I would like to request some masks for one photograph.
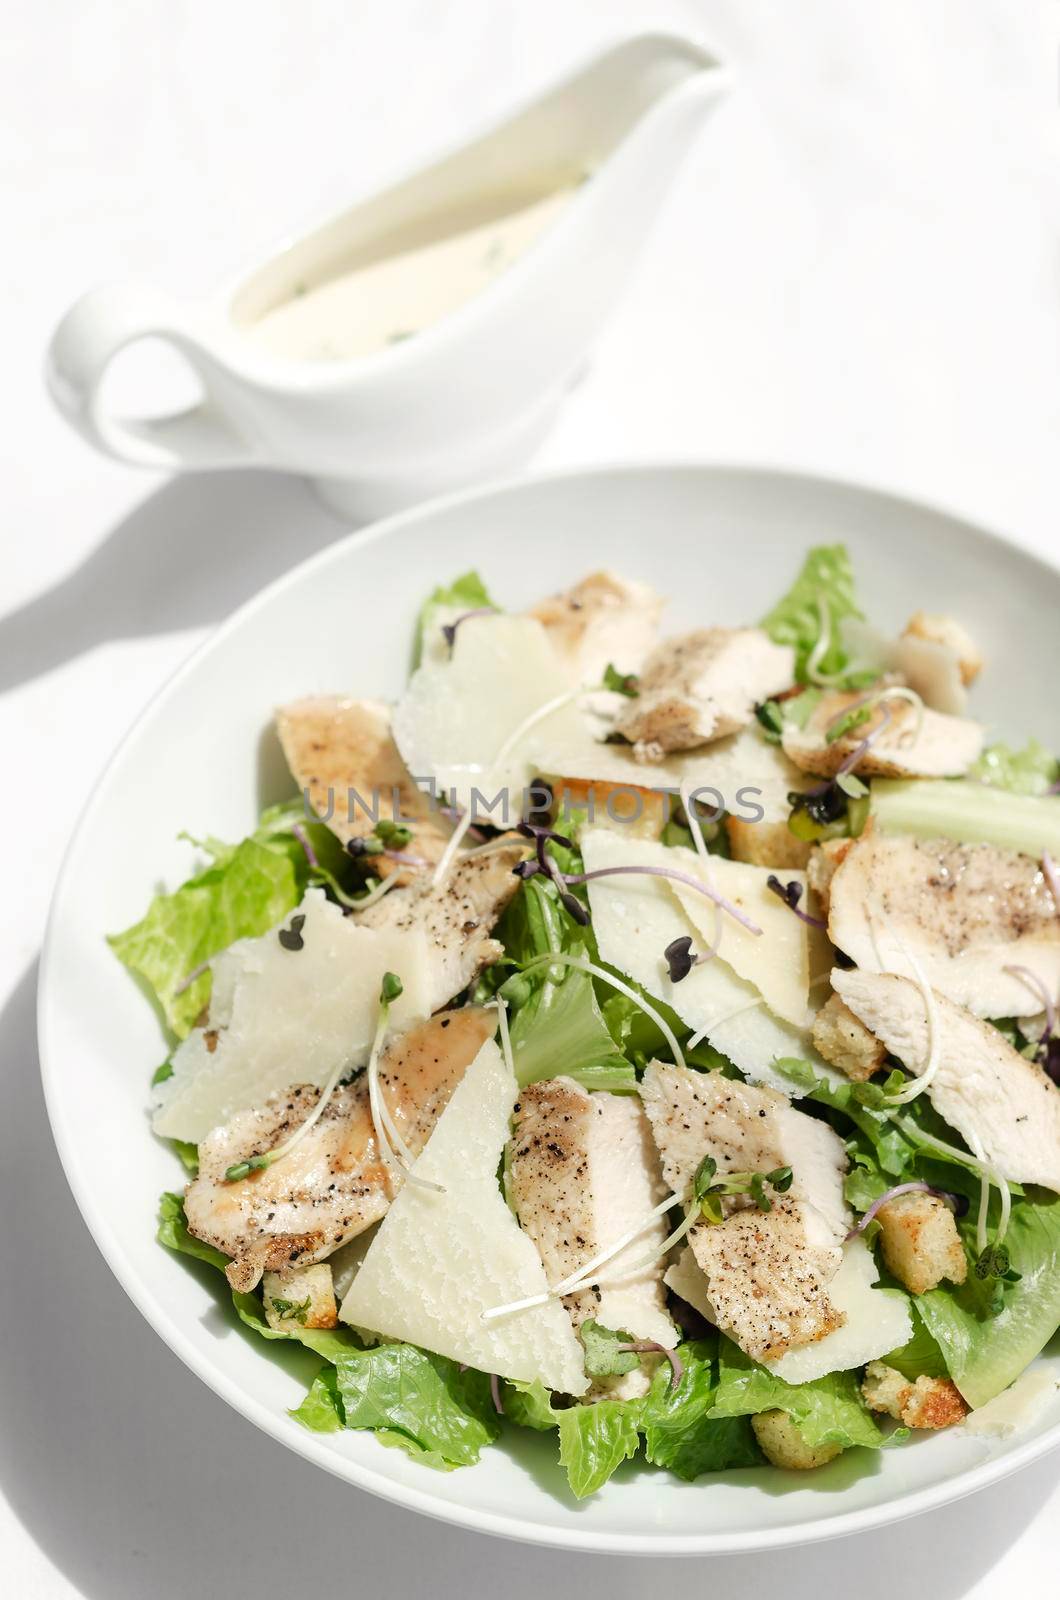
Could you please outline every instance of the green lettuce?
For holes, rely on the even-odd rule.
[[[476,1463],[483,1447],[494,1441],[500,1432],[500,1421],[492,1402],[488,1376],[469,1368],[462,1371],[456,1362],[404,1343],[387,1343],[367,1349],[342,1352],[335,1363],[336,1381],[347,1429],[368,1429],[386,1435],[383,1442],[397,1446],[425,1464],[445,1469]]]
[[[1045,849],[1060,857],[1060,806],[1055,797],[1023,792],[1012,792],[989,784],[961,779],[874,779],[871,788],[871,813],[878,826],[890,833],[906,834],[925,839],[947,838],[960,843],[988,843],[1039,858]]]
[[[264,934],[301,901],[307,870],[300,871],[289,855],[249,838],[229,851],[173,893],[156,895],[140,922],[108,940],[121,962],[148,983],[170,1029],[179,1039],[187,1035],[210,997],[210,974],[206,971],[181,993],[176,992],[188,973],[238,939]]]
[[[472,570],[458,577],[450,584],[437,587],[420,608],[414,633],[412,667],[418,667],[422,658],[425,639],[434,622],[438,610],[459,607],[461,611],[470,611],[493,606],[493,602],[482,580],[476,571]]]
[[[829,1442],[845,1448],[860,1446],[878,1449],[884,1440],[861,1397],[857,1375],[852,1372],[836,1372],[806,1383],[791,1385],[756,1363],[724,1336],[720,1341],[718,1386],[711,1414],[715,1418],[746,1416],[777,1408],[789,1414],[810,1449]]]
[[[636,1075],[630,1062],[615,1048],[597,1002],[591,977],[575,968],[558,968],[559,983],[539,981],[528,1001],[515,1014],[511,1024],[511,1040],[515,1069],[520,1086],[555,1076],[558,1070],[587,1088],[633,1092],[636,1088]]]
[[[848,553],[843,545],[812,547],[793,585],[762,621],[761,625],[776,643],[791,646],[795,649],[797,682],[806,683],[807,662],[820,635],[822,606],[827,617],[829,644],[818,666],[827,675],[841,673],[849,663],[840,639],[840,623],[847,618],[860,618],[862,614],[857,606],[853,572]]]
[[[1015,1199],[1004,1243],[1013,1270],[1021,1274],[1020,1281],[1004,1284],[1000,1311],[994,1311],[981,1283],[970,1270],[965,1285],[941,1287],[917,1298],[916,1304],[925,1325],[942,1352],[949,1374],[971,1407],[980,1407],[1012,1383],[1054,1336],[1060,1323],[1060,1198],[1043,1190],[1032,1190]],[[975,1257],[975,1205],[959,1225],[970,1256]],[[998,1208],[995,1196],[990,1219],[995,1226]]]
[[[306,1395],[298,1407],[292,1409],[288,1414],[310,1431],[322,1433],[341,1431],[345,1424],[336,1368],[331,1365],[324,1365],[312,1381]]]
[[[718,1417],[711,1412],[716,1393],[716,1342],[710,1339],[682,1344],[678,1350],[683,1376],[675,1387],[669,1363],[659,1363],[646,1396],[625,1401],[604,1399],[591,1404],[553,1408],[548,1392],[539,1384],[506,1384],[504,1390],[505,1414],[511,1422],[539,1430],[558,1429],[560,1461],[575,1497],[584,1498],[600,1489],[623,1462],[638,1454],[642,1439],[646,1460],[690,1482],[704,1473],[761,1464],[762,1458],[746,1416]]]
[[[1000,743],[988,746],[969,770],[969,776],[988,786],[1021,795],[1044,795],[1060,778],[1060,761],[1036,739],[1032,739],[1021,751]]]

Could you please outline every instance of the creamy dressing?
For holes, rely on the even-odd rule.
[[[304,361],[334,361],[366,356],[411,337],[461,306],[500,276],[541,234],[568,204],[575,190],[568,186],[523,203],[482,205],[477,220],[446,233],[435,232],[419,243],[378,260],[355,266],[320,283],[297,286],[294,293],[241,330],[276,357]]]

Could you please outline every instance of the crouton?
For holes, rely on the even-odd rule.
[[[977,645],[960,623],[948,616],[917,611],[909,620],[903,632],[903,637],[919,638],[942,645],[953,652],[957,659],[959,673],[963,684],[967,687],[975,680],[983,666],[983,659]]]
[[[762,1450],[772,1465],[788,1470],[808,1470],[825,1465],[842,1453],[842,1447],[831,1442],[812,1447],[807,1444],[789,1415],[784,1411],[777,1409],[765,1411],[751,1417],[753,1431]]]
[[[338,1320],[331,1268],[326,1262],[276,1272],[265,1272],[263,1280],[263,1299],[266,1318],[271,1329],[283,1333],[294,1332],[301,1328],[319,1329],[337,1327]]]
[[[867,1081],[883,1064],[886,1052],[882,1043],[873,1035],[836,994],[832,994],[815,1017],[812,1032],[813,1044],[822,1057],[854,1081]]]
[[[817,897],[822,915],[828,916],[831,879],[855,841],[848,838],[840,838],[826,841],[811,847],[806,868],[810,888]]]
[[[949,1379],[920,1376],[912,1383],[895,1369],[878,1360],[868,1364],[861,1388],[864,1400],[871,1410],[887,1414],[911,1428],[923,1430],[939,1430],[963,1421],[969,1409],[953,1382]]]
[[[732,858],[739,861],[772,868],[803,870],[806,866],[812,847],[809,842],[798,839],[788,828],[786,820],[770,822],[754,822],[727,815],[725,822]]]
[[[921,1191],[898,1196],[879,1209],[877,1217],[880,1224],[883,1258],[890,1272],[913,1294],[925,1294],[945,1279],[959,1285],[965,1281],[967,1270],[966,1256],[952,1212],[941,1198]]]

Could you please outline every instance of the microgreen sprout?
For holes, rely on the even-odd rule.
[[[966,1197],[952,1192],[939,1189],[923,1181],[911,1181],[890,1188],[874,1200],[858,1221],[846,1234],[844,1242],[848,1242],[865,1231],[877,1215],[881,1208],[904,1194],[919,1192],[930,1194],[947,1202],[956,1216],[963,1216],[970,1206]]]
[[[624,674],[618,671],[613,663],[608,663],[605,669],[603,677],[603,688],[629,698],[635,698],[639,693],[639,677],[633,673]]]
[[[799,903],[803,893],[803,885],[796,880],[791,880],[785,884],[774,874],[770,874],[767,879],[767,888],[780,897],[799,919],[809,926],[820,928],[827,928],[826,920],[813,915],[801,908]]]
[[[319,870],[320,863],[308,834],[302,824],[294,821],[291,826],[291,832],[302,848],[309,866],[312,870]]]
[[[389,819],[384,818],[375,823],[374,832],[377,837],[387,849],[402,850],[411,842],[413,836],[412,831],[408,826]]]
[[[458,628],[467,621],[477,617],[496,614],[497,608],[492,606],[481,606],[468,611],[460,615],[451,622],[442,626],[441,631],[444,639],[451,651],[454,646]]]
[[[302,932],[306,919],[305,913],[296,913],[291,919],[289,926],[280,928],[277,935],[280,944],[285,950],[296,952],[304,949],[304,940]]]
[[[721,1198],[728,1196],[750,1195],[759,1210],[769,1212],[773,1207],[773,1200],[767,1191],[767,1186],[777,1193],[786,1193],[791,1187],[794,1175],[790,1166],[783,1166],[768,1172],[736,1172],[717,1177],[717,1163],[712,1156],[706,1155],[697,1168],[692,1181],[692,1198],[703,1218],[714,1225],[726,1220]]]
[[[346,841],[345,849],[349,855],[355,859],[374,856],[382,854],[385,848],[382,839],[372,834],[354,836]]]

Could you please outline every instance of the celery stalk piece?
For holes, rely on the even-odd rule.
[[[875,780],[871,784],[871,814],[882,830],[925,838],[947,838],[963,843],[989,843],[1040,859],[1044,850],[1060,858],[1060,797],[1018,795],[965,780]]]

